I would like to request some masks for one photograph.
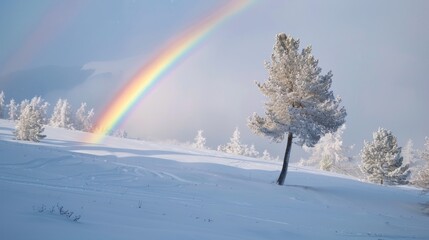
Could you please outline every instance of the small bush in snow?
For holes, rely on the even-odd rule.
[[[42,205],[38,207],[34,207],[33,205],[33,210],[34,210],[39,213],[46,213],[58,215],[63,216],[69,220],[74,222],[78,222],[80,220],[81,216],[76,214],[72,211],[65,209],[64,206],[60,205],[61,204],[54,205],[49,208],[45,207],[47,206],[43,204]]]

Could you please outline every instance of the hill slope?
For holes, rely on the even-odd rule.
[[[107,138],[104,144],[86,144],[82,142],[86,133],[49,128],[45,131],[48,137],[40,143],[14,141],[12,135],[13,123],[0,119],[0,239],[231,239],[429,239],[429,217],[421,212],[421,204],[429,201],[429,197],[412,188],[380,186],[361,182],[352,179],[291,166],[286,185],[281,187],[273,184],[281,165],[277,163],[219,153],[214,151],[202,151],[127,139]],[[74,212],[70,218],[64,215],[65,209]],[[72,218],[78,215],[82,216],[76,223]],[[58,206],[63,208],[63,214],[59,213]]]

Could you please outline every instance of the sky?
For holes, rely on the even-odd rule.
[[[243,144],[254,144],[261,153],[265,148],[274,156],[283,156],[285,143],[270,143],[268,139],[252,134],[246,125],[247,118],[254,112],[263,113],[264,99],[254,82],[263,82],[268,78],[263,62],[269,60],[276,34],[283,32],[300,39],[301,47],[312,45],[314,55],[325,73],[332,69],[333,75],[332,91],[341,97],[348,114],[344,136],[344,145],[355,145],[353,154],[358,154],[365,140],[372,140],[372,133],[380,127],[390,129],[403,147],[408,139],[414,140],[415,148],[423,148],[424,136],[429,136],[428,81],[426,71],[429,61],[428,1],[369,1],[311,1],[255,1],[216,27],[139,101],[120,127],[126,130],[130,137],[159,141],[176,140],[181,142],[192,141],[199,129],[203,130],[209,147],[214,148],[228,141],[237,126],[240,130]],[[76,109],[81,101],[100,111],[132,77],[166,43],[227,2],[218,0],[167,0],[163,1],[112,0],[40,1],[5,0],[0,2],[0,90],[4,90],[7,100],[13,97],[19,100],[39,95],[54,104],[59,97],[68,98]],[[300,159],[304,153],[295,145],[292,150],[292,161]]]

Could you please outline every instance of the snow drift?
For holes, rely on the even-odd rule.
[[[13,140],[14,124],[0,119],[0,239],[228,239],[429,239],[429,217],[422,212],[422,204],[427,203],[429,198],[418,190],[410,187],[392,187],[370,184],[346,177],[299,167],[292,165],[284,187],[273,184],[281,167],[280,163],[224,154],[215,151],[187,149],[182,147],[127,139],[108,137],[103,144],[88,144],[81,141],[88,133],[47,127],[45,131],[47,137],[38,143]],[[76,221],[58,212],[58,206],[81,218]]]

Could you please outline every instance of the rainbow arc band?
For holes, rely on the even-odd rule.
[[[105,107],[96,121],[95,126],[97,130],[94,134],[90,134],[86,142],[95,143],[99,143],[104,139],[105,135],[121,124],[126,116],[130,113],[137,104],[165,75],[170,70],[185,56],[193,49],[214,29],[230,17],[242,11],[254,1],[250,0],[231,0],[225,5],[216,10],[181,34],[171,39],[148,61],[146,65],[142,66],[136,75],[127,82],[123,87]]]

